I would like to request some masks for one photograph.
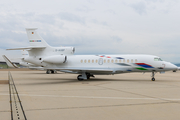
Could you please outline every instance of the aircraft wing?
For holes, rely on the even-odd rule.
[[[109,74],[122,73],[125,71],[121,70],[117,70],[109,69],[95,68],[44,68],[47,69],[60,70],[60,71],[65,72],[72,73],[76,73],[87,72],[95,74]]]
[[[5,55],[1,56],[3,57],[9,67],[14,68],[19,68],[16,64],[12,63]]]
[[[38,49],[42,49],[47,47],[44,46],[32,46],[23,48],[18,48],[6,49],[7,50],[25,50]]]

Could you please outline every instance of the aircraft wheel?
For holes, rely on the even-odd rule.
[[[57,74],[57,72],[58,71],[54,70],[54,73]]]
[[[54,70],[51,70],[51,74],[54,74]]]
[[[87,79],[90,79],[90,75],[87,75]]]
[[[50,74],[51,72],[52,71],[48,70],[47,69],[46,74]]]
[[[81,79],[82,75],[78,75],[77,78],[79,81],[83,81],[83,79],[82,77]]]
[[[152,78],[152,81],[155,81],[155,78]]]

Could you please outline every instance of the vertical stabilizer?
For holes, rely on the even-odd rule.
[[[37,32],[37,28],[26,28],[27,35],[29,40],[30,46],[39,46],[37,47],[41,46],[44,46],[45,47],[49,46],[46,42]]]

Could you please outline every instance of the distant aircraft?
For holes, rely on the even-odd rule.
[[[38,65],[38,66],[31,63],[29,63],[23,60],[28,57],[29,57],[28,52],[25,50],[21,50],[22,56],[20,59],[21,59],[21,62],[19,64],[25,67],[28,67],[29,69],[36,70],[46,70],[44,68]],[[10,68],[21,68],[19,67],[15,64],[12,62],[11,62],[9,58],[6,58],[8,57],[4,55],[2,56],[7,64]],[[54,70],[48,70],[47,69],[46,74],[56,73],[58,71]]]
[[[4,59],[7,65],[12,68],[19,68],[16,64],[12,63],[5,55],[2,55],[2,56]]]
[[[166,71],[177,71],[179,68],[173,64],[169,62],[163,61],[160,57],[152,55],[133,55],[135,54],[122,55],[73,55],[75,51],[75,47],[52,47],[48,45],[45,41],[37,32],[37,28],[27,28],[26,30],[30,45],[29,47],[28,47],[9,49],[6,50],[27,50],[29,54],[29,56],[24,58],[23,61],[33,64],[33,65],[42,67],[45,70],[58,70],[64,72],[78,74],[77,79],[80,81],[86,79],[90,79],[90,77],[94,77],[94,75],[108,75],[125,73],[136,72],[152,72],[152,81],[155,81],[155,77],[154,77],[156,72],[164,73]]]

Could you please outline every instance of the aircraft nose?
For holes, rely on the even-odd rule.
[[[177,70],[178,70],[178,67],[175,65],[169,62],[167,62],[165,63],[166,67],[165,68],[169,70],[174,70],[172,71]]]

